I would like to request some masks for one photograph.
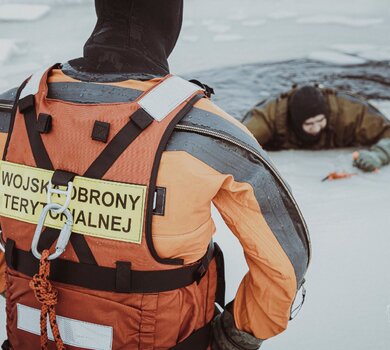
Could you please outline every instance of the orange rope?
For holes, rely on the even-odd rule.
[[[64,350],[66,349],[61,338],[56,320],[56,315],[55,306],[58,300],[57,298],[58,292],[52,285],[48,279],[50,271],[50,262],[48,258],[50,254],[48,250],[44,250],[40,260],[39,273],[34,275],[33,279],[30,282],[30,287],[34,292],[36,299],[42,304],[40,320],[41,332],[41,350],[48,350],[47,316],[49,315],[50,324],[57,350]]]

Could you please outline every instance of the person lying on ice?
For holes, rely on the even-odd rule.
[[[248,112],[244,118],[243,122],[263,147],[268,150],[303,149],[310,149],[314,150],[344,147],[371,147],[355,153],[354,165],[362,170],[370,172],[390,163],[390,121],[378,110],[363,98],[359,96],[329,88],[321,88],[312,86],[295,87],[275,99],[266,100],[261,102]]]
[[[98,21],[92,35],[85,45],[83,57],[50,67],[33,76],[27,83],[0,96],[4,120],[0,134],[0,150],[5,152],[0,169],[0,220],[6,254],[7,339],[2,348],[18,350],[56,349],[153,350],[255,350],[266,339],[278,335],[287,327],[297,290],[302,286],[310,258],[310,240],[305,222],[288,186],[282,179],[263,150],[245,127],[211,102],[206,88],[169,74],[168,58],[176,43],[182,23],[183,0],[95,0]],[[222,313],[215,315],[215,301],[224,307],[224,278],[222,253],[212,241],[216,228],[211,215],[212,202],[217,207],[226,223],[240,242],[249,268],[235,296]],[[48,345],[46,319],[48,311],[55,342]],[[47,198],[53,189],[49,182],[69,191]],[[47,260],[60,233],[58,257]],[[4,290],[4,273],[0,274],[0,293]],[[63,214],[69,219],[64,227]]]

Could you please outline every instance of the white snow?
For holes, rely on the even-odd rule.
[[[313,52],[308,55],[308,58],[315,60],[320,61],[337,64],[338,65],[353,65],[362,64],[366,62],[366,60],[362,58],[349,55],[337,52],[327,51],[316,51],[318,52]]]
[[[25,51],[22,47],[23,43],[17,40],[7,39],[0,39],[0,64],[7,62],[11,57],[15,55],[19,55],[25,52]]]
[[[5,4],[0,6],[0,21],[30,21],[37,20],[42,17],[49,13],[51,7],[44,5],[39,5],[17,4]]]
[[[335,24],[347,26],[358,27],[365,27],[379,24],[383,22],[383,18],[359,18],[344,16],[337,16],[322,15],[318,16],[312,16],[299,18],[296,23],[305,24]]]

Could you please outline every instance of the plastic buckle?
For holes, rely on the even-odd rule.
[[[73,187],[73,183],[68,181],[68,185],[66,190],[62,190],[54,188],[52,182],[50,181],[48,185],[47,196],[47,203],[49,204],[53,204],[52,202],[52,198],[51,198],[53,194],[64,195],[66,195],[66,199],[64,205],[60,205],[58,210],[54,209],[50,209],[54,212],[57,213],[63,213],[68,207],[70,203],[72,194]]]
[[[66,216],[66,221],[60,232],[56,245],[56,249],[54,253],[49,256],[48,260],[53,260],[59,257],[65,250],[70,238],[72,231],[73,221],[73,217],[69,209],[65,208],[65,210],[61,211],[62,207],[64,207],[59,204],[53,203],[48,203],[44,208],[40,216],[34,235],[31,248],[33,254],[37,259],[41,260],[41,254],[39,253],[37,248],[42,231],[47,215],[51,211],[58,213],[64,213]]]

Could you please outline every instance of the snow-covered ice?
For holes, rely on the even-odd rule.
[[[347,180],[321,183],[321,179],[333,170],[356,172],[352,166],[351,155],[355,149],[318,152],[300,151],[272,152],[271,157],[292,188],[311,229],[313,248],[313,259],[307,278],[308,298],[300,314],[285,333],[263,344],[264,350],[353,350],[390,350],[390,318],[389,230],[390,166],[382,169],[378,174],[362,174]],[[185,0],[186,10],[182,36],[170,61],[172,72],[196,76],[196,71],[241,65],[254,62],[283,61],[303,57],[310,57],[343,65],[353,65],[372,60],[389,59],[390,14],[387,0],[357,0],[351,1],[329,0],[240,0],[239,5],[233,0]],[[36,21],[10,22],[0,21],[0,35],[2,39],[27,40],[27,55],[18,55],[18,45],[10,50],[0,46],[0,57],[6,57],[0,64],[0,89],[7,89],[17,85],[44,63],[60,62],[82,55],[82,45],[91,33],[95,20],[92,0],[40,0],[39,3],[50,5],[51,11]],[[246,267],[241,248],[236,240],[214,210],[218,230],[217,238],[225,250],[227,275],[227,298],[232,299]],[[245,98],[245,93],[235,86],[237,80],[253,79],[254,72],[247,70],[240,77],[232,75],[228,85],[216,93],[233,91],[231,102],[238,111]],[[273,80],[259,86],[258,91],[250,91],[251,98],[260,99],[270,93]],[[223,23],[232,28],[227,32],[210,35],[209,27]],[[380,109],[390,116],[390,102],[374,101]],[[4,312],[0,312],[0,342],[5,338]],[[297,77],[286,74],[284,79],[289,83]],[[25,0],[22,2],[34,5],[37,0]],[[0,305],[4,310],[4,302],[0,299]],[[0,0],[2,4],[10,1]]]
[[[229,25],[223,24],[213,24],[207,27],[210,32],[217,33],[224,33],[228,32],[231,28]]]
[[[231,33],[233,34],[219,34],[214,36],[213,40],[216,42],[224,42],[239,41],[244,39],[245,38],[241,35],[239,34],[235,34]]]
[[[242,24],[243,26],[252,27],[256,27],[262,25],[266,23],[266,20],[246,20],[248,21],[243,21]]]
[[[361,53],[369,50],[373,50],[376,46],[369,44],[353,44],[343,43],[345,44],[340,44],[332,45],[330,48],[335,50],[338,51],[349,54],[357,54],[357,55]]]
[[[317,51],[309,54],[308,56],[310,59],[320,61],[332,63],[340,65],[351,65],[362,64],[366,62],[366,60],[362,58],[341,53],[337,52],[329,51]]]
[[[0,39],[0,64],[4,63],[8,61],[15,55],[19,55],[25,52],[25,51],[22,47],[24,43],[16,40],[8,39]]]
[[[267,15],[267,18],[276,20],[289,19],[293,18],[297,16],[297,13],[289,11],[275,11],[277,12],[273,12]]]
[[[330,16],[322,15],[320,16],[312,16],[300,18],[297,21],[297,23],[304,24],[335,24],[356,27],[365,27],[379,24],[383,22],[383,18],[359,18],[343,16]]]
[[[0,6],[0,21],[30,21],[37,20],[49,13],[51,7],[44,5],[40,5],[18,4],[4,4]]]
[[[189,42],[193,43],[199,41],[199,37],[196,35],[183,35],[182,38],[183,41]]]

